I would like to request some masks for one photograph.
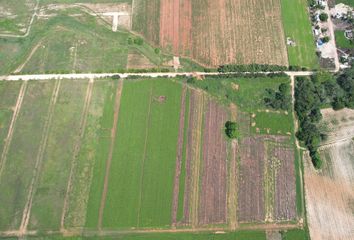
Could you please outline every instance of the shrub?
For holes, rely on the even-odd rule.
[[[319,19],[323,22],[327,21],[328,19],[328,14],[327,14],[323,12],[323,14],[322,12],[319,16]]]

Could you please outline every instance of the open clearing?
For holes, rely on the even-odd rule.
[[[281,0],[282,10],[283,24],[286,38],[290,38],[291,40],[295,42],[295,46],[287,46],[289,61],[289,65],[305,67],[310,68],[314,68],[318,67],[318,62],[316,54],[315,55],[316,48],[312,32],[310,18],[308,10],[308,1],[304,0]]]
[[[2,121],[2,139],[7,138],[10,127],[10,122],[14,119],[12,136],[1,162],[0,191],[8,193],[0,195],[2,203],[0,207],[0,236],[17,236],[36,233],[74,235],[83,234],[90,236],[97,234],[112,236],[119,234],[129,234],[123,239],[140,239],[140,234],[152,232],[150,236],[169,237],[170,232],[221,231],[248,229],[278,229],[298,228],[296,210],[295,157],[291,135],[280,133],[275,135],[251,132],[251,113],[265,110],[261,102],[247,102],[255,96],[262,97],[264,88],[252,88],[252,81],[263,81],[263,85],[275,89],[281,82],[289,82],[286,78],[263,79],[228,79],[229,83],[239,84],[238,93],[246,99],[236,98],[233,110],[220,98],[186,82],[186,79],[171,79],[163,78],[151,79],[133,78],[116,80],[110,79],[53,80],[0,83],[1,110],[7,113]],[[242,137],[231,144],[224,135],[224,123],[232,118],[240,124]],[[237,232],[224,234],[226,240],[232,236],[252,236],[256,239],[265,239],[264,232]],[[178,233],[187,239],[195,237],[193,233]],[[20,108],[12,108],[23,98]],[[206,239],[219,236],[205,234]],[[204,79],[204,85],[214,80]],[[225,83],[223,79],[217,79],[221,84]]]
[[[174,0],[158,1],[154,0],[148,3],[141,1],[136,1],[136,7],[133,24],[133,29],[141,33],[151,42],[178,56],[187,56],[204,65],[213,66],[230,63],[244,64],[255,63],[262,63],[284,65],[288,64],[284,34],[282,26],[281,6],[279,0],[258,2],[251,3],[245,0],[222,0],[218,1],[210,0],[206,1]]]

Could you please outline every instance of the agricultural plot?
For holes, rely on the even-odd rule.
[[[349,140],[322,147],[320,151],[321,158],[324,162],[321,172],[316,172],[313,168],[309,158],[306,158],[305,175],[305,184],[308,221],[311,239],[333,239],[337,238],[342,239],[352,239],[354,224],[352,210],[354,198],[353,190],[354,172],[353,162],[354,158],[354,142]]]
[[[277,227],[278,223],[288,223],[280,228],[296,227],[296,201],[295,156],[291,137],[284,134],[253,133],[251,129],[252,112],[260,113],[266,110],[260,101],[248,101],[256,96],[262,97],[264,88],[252,88],[253,82],[262,80],[256,79],[204,79],[197,84],[206,84],[214,81],[222,84],[213,86],[223,95],[223,87],[238,84],[232,108],[227,100],[191,85],[182,78],[132,79],[67,80],[35,81],[0,84],[1,104],[6,111],[21,102],[21,107],[12,109],[8,117],[14,123],[12,128],[8,119],[4,127],[5,137],[11,139],[4,144],[0,168],[0,190],[8,194],[0,196],[2,203],[0,207],[0,236],[7,235],[13,236],[38,232],[44,235],[54,233],[76,235],[111,234],[132,231],[122,239],[132,239],[147,236],[134,231],[162,231],[238,230],[238,227],[267,228]],[[240,128],[240,138],[229,142],[224,132],[225,121],[232,120],[237,122]],[[286,78],[262,79],[263,86],[276,89],[281,82],[288,82]],[[236,232],[229,236],[251,237],[265,239],[265,232],[240,233]],[[158,238],[170,237],[169,233],[150,233]],[[193,233],[179,233],[187,239],[194,237]],[[205,234],[206,239],[216,236]],[[228,239],[229,234],[225,232],[224,239]]]
[[[283,24],[286,38],[290,38],[294,43],[295,41],[295,46],[288,45],[287,49],[288,51],[289,65],[305,67],[312,69],[318,67],[318,60],[315,51],[316,51],[315,46],[314,38],[312,32],[310,18],[307,7],[308,2],[305,0],[281,0]]]
[[[54,85],[52,82],[29,82],[22,86],[19,93],[23,99],[17,107],[19,112],[14,120],[14,125],[13,132],[6,141],[10,144],[3,149],[1,157],[0,176],[0,186],[1,192],[0,197],[1,201],[0,210],[0,226],[1,230],[14,230],[20,227],[22,220],[22,215],[24,211],[33,175],[33,171],[36,165],[37,153],[40,146],[41,138],[45,122]]]
[[[289,143],[289,138],[285,137],[280,137],[268,136],[266,137],[257,137],[245,138],[240,144],[240,164],[238,186],[238,217],[241,222],[258,222],[284,220],[290,221],[296,219],[296,206],[295,201],[296,197],[295,182],[294,151]],[[253,205],[248,203],[252,201]]]
[[[141,33],[151,42],[162,47],[175,55],[187,56],[204,65],[213,66],[230,63],[244,64],[255,63],[262,63],[284,65],[288,65],[284,35],[282,26],[280,1],[267,1],[260,3],[258,2],[250,5],[249,1],[241,0],[237,1],[233,0],[214,1],[210,0],[206,1],[174,0],[168,0],[166,1],[154,1],[150,4],[145,1],[137,1],[136,5],[133,25],[133,29]]]

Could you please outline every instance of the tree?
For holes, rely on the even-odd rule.
[[[227,121],[225,124],[225,132],[227,136],[231,139],[236,139],[238,136],[238,127],[236,122]]]
[[[323,12],[319,15],[319,19],[323,22],[327,21],[328,19],[328,14],[327,14]]]

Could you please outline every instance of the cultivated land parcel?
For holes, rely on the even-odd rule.
[[[283,0],[256,2],[251,3],[245,0],[211,0],[205,1],[173,0],[99,1],[90,0],[80,1],[73,0],[57,1],[39,1],[38,9],[34,16],[35,2],[31,3],[31,7],[19,7],[31,1],[22,1],[0,2],[0,6],[8,13],[0,23],[0,74],[24,73],[116,72],[128,69],[165,68],[172,70],[172,56],[180,56],[181,71],[200,70],[202,66],[215,67],[226,63],[245,64],[254,63],[288,65],[296,65],[312,68],[317,68],[317,59],[305,0]],[[112,33],[112,23],[110,18],[103,18],[101,13],[117,11],[128,15],[127,20],[118,22],[118,30]],[[22,26],[29,31],[21,34],[17,21],[23,21]],[[296,46],[286,46],[287,36],[296,42]],[[146,41],[138,44],[133,42],[143,36]]]
[[[0,226],[2,236],[28,234],[63,234],[92,236],[101,234],[119,236],[123,239],[140,239],[142,233],[161,232],[146,236],[160,238],[178,236],[185,239],[198,237],[192,233],[168,233],[184,231],[221,231],[257,229],[262,231],[240,231],[224,234],[224,238],[238,236],[246,238],[265,239],[265,229],[302,229],[302,191],[295,186],[300,185],[298,157],[294,147],[291,113],[266,111],[261,99],[265,93],[264,87],[275,89],[282,83],[291,83],[286,77],[240,78],[216,79],[209,77],[202,81],[186,82],[184,78],[174,79],[163,78],[114,80],[110,79],[72,80],[54,80],[15,82],[0,82],[1,97],[1,146],[0,189],[1,193]],[[225,121],[234,119],[240,126],[240,140],[231,142],[226,139],[224,129]],[[257,117],[258,113],[265,117],[278,116],[283,120],[289,119],[289,126],[278,126],[272,122],[259,124]],[[221,87],[219,93],[213,92],[214,86],[224,86],[229,84],[236,98],[226,99]],[[259,95],[260,101],[250,101]],[[206,233],[207,239],[214,236]],[[207,84],[210,90],[204,89]]]

